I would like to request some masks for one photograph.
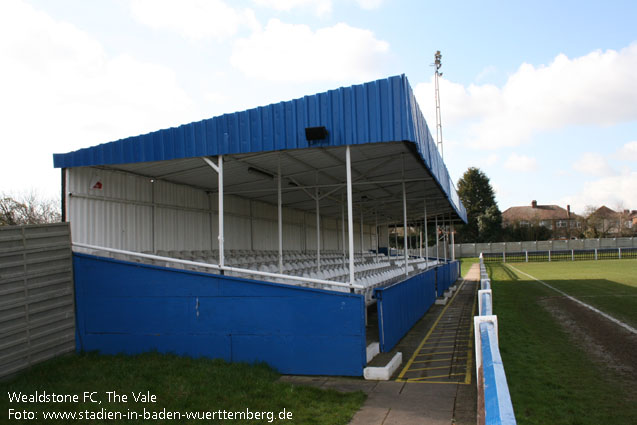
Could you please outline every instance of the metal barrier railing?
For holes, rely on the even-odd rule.
[[[484,262],[483,254],[480,254],[480,288],[478,292],[478,299],[479,315],[474,317],[474,328],[476,356],[476,370],[478,393],[478,423],[488,425],[496,424],[509,425],[516,424],[516,422],[505,373],[499,350],[498,337],[498,327],[497,316],[493,314],[493,302],[491,284]]]
[[[491,253],[482,253],[481,258],[486,262],[538,262],[571,261],[601,260],[612,259],[637,259],[637,248],[596,248],[594,249],[581,249],[559,250],[537,251],[524,251]]]
[[[234,272],[240,275],[251,275],[260,276],[283,279],[290,281],[294,281],[312,283],[335,287],[356,289],[360,290],[366,288],[360,284],[332,281],[281,274],[234,267],[224,266],[174,258],[155,255],[103,247],[73,242],[72,246],[94,251],[101,251],[141,258],[163,261],[171,263],[204,268],[210,270]]]

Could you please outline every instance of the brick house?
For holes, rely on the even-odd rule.
[[[584,218],[570,211],[570,205],[565,209],[557,205],[538,205],[536,200],[533,200],[530,206],[518,206],[510,207],[502,213],[502,217],[503,227],[518,225],[519,227],[542,226],[551,230],[553,238],[569,238],[579,236],[582,232],[584,225]]]
[[[630,211],[626,209],[618,212],[605,206],[601,206],[590,215],[588,219],[588,223],[589,227],[594,227],[598,234],[603,237],[606,236],[611,236],[630,235],[634,233],[637,228],[637,210]]]

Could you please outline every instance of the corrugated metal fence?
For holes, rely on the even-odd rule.
[[[74,293],[73,288],[72,261],[70,234],[68,223],[55,223],[57,224],[0,227],[0,378],[14,373],[29,366],[75,349]]]
[[[482,253],[488,254],[508,252],[521,252],[583,250],[613,248],[637,248],[637,237],[620,237],[616,238],[585,239],[569,240],[535,241],[513,242],[489,243],[476,243],[458,244],[454,245],[456,258],[469,257],[477,257]]]

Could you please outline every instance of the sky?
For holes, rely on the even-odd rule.
[[[287,0],[106,0],[94,3],[81,0],[0,0],[0,193],[17,194],[34,190],[43,197],[60,197],[60,171],[52,167],[52,155],[202,119],[404,73],[409,80],[435,138],[434,52],[442,51],[440,90],[444,159],[454,182],[470,167],[478,167],[490,178],[500,210],[529,203],[568,205],[579,214],[589,205],[637,210],[637,1],[525,1]]]

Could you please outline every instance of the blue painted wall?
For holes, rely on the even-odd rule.
[[[436,282],[437,296],[440,297],[445,291],[449,289],[460,276],[459,271],[459,261],[453,261],[441,265],[436,268]]]
[[[377,300],[380,346],[381,351],[386,352],[390,351],[398,342],[427,311],[435,301],[435,270],[432,269],[391,286],[374,290]]]
[[[153,350],[197,357],[202,356],[242,362],[266,362],[282,373],[291,374],[360,376],[365,365],[365,348],[364,298],[360,295],[311,289],[131,263],[76,253],[73,258],[76,290],[78,350],[133,354]]]
[[[374,293],[377,300],[380,350],[384,352],[391,351],[400,340],[429,309],[434,304],[436,297],[436,288],[438,284],[438,290],[443,292],[451,286],[458,278],[459,262],[455,261],[434,268],[406,280],[384,288],[377,288]]]

